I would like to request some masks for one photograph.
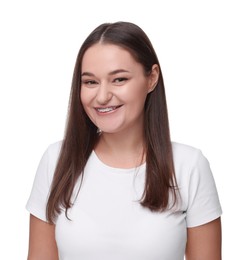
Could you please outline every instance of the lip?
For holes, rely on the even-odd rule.
[[[97,113],[102,115],[109,114],[115,112],[121,107],[124,105],[117,105],[115,106],[109,106],[99,107],[95,107],[95,109]]]

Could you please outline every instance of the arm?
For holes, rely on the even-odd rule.
[[[55,239],[55,226],[47,223],[39,219],[32,215],[30,215],[30,226],[29,243],[28,260],[57,260],[59,259],[58,254],[57,247]]]
[[[188,227],[187,234],[186,259],[187,260],[211,260],[209,259],[216,260],[222,260],[221,253],[221,222],[220,218],[215,220],[203,225],[197,227],[189,228]]]

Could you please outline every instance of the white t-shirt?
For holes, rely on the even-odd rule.
[[[187,228],[204,224],[218,218],[222,213],[214,180],[207,160],[199,150],[189,146],[173,143],[173,151],[176,175],[181,197],[177,208],[160,213],[154,213],[138,204],[144,189],[146,164],[130,169],[123,169],[113,168],[104,164],[93,151],[85,168],[83,182],[77,197],[75,196],[79,187],[79,181],[76,185],[74,195],[75,201],[73,207],[68,211],[69,221],[63,212],[59,215],[56,224],[56,239],[60,260],[183,260],[185,251]],[[26,206],[27,210],[36,217],[46,221],[45,211],[49,191],[60,149],[61,141],[49,146],[42,158],[37,171],[31,194]]]

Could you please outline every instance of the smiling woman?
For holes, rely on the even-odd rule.
[[[53,259],[72,260],[81,259],[136,260],[179,260],[188,259],[221,260],[221,226],[220,221],[221,209],[214,180],[207,160],[198,149],[185,145],[171,142],[163,78],[158,59],[150,41],[144,32],[137,25],[126,22],[102,24],[89,35],[81,47],[77,58],[73,78],[67,125],[64,138],[61,142],[50,145],[44,154],[39,165],[31,194],[26,207],[30,212],[30,239],[28,259]]]

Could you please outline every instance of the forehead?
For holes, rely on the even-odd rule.
[[[82,70],[87,70],[103,68],[110,68],[116,69],[120,67],[132,67],[137,66],[142,67],[142,65],[136,61],[131,52],[126,49],[114,44],[101,43],[97,43],[87,49],[85,53],[82,58],[82,65],[81,63]]]

